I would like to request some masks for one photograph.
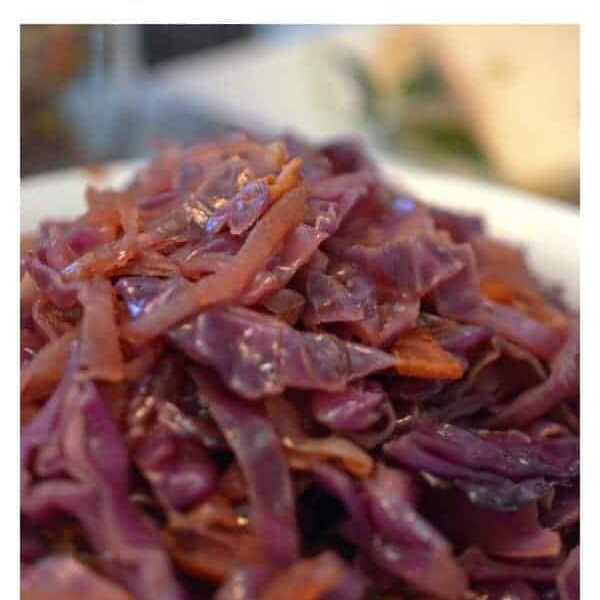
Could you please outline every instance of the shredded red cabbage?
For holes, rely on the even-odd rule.
[[[37,237],[23,248],[21,298],[21,527],[22,597],[27,599],[156,600],[214,598],[218,600],[366,600],[371,598],[573,600],[579,599],[579,318],[528,269],[523,251],[488,236],[480,217],[438,209],[388,184],[354,140],[318,147],[290,135],[274,142],[237,135],[187,148],[167,147],[122,190],[86,190],[87,211],[76,220],[41,223]]]

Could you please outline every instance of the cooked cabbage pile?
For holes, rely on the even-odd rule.
[[[579,572],[579,345],[578,316],[562,303],[560,291],[543,283],[529,270],[521,250],[487,235],[481,219],[436,208],[385,181],[357,143],[346,140],[319,147],[290,136],[274,142],[238,135],[184,149],[167,146],[121,190],[86,189],[87,211],[74,221],[46,221],[23,244],[21,272],[21,550],[23,599],[44,600],[85,596],[89,600],[277,600],[446,599],[577,600]]]

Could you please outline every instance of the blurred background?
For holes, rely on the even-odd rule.
[[[349,134],[358,136],[376,151],[400,163],[429,167],[497,181],[528,190],[578,203],[579,194],[579,27],[567,25],[413,25],[370,27],[215,25],[29,25],[21,27],[21,177],[71,166],[93,167],[105,162],[147,156],[162,140],[187,143],[237,127],[274,133],[289,129],[316,140]]]

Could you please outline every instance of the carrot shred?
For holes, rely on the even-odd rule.
[[[299,157],[295,157],[285,164],[280,172],[272,182],[269,182],[269,190],[272,200],[275,201],[282,197],[285,193],[297,186],[300,182],[301,174],[302,161]]]
[[[508,305],[557,330],[566,332],[569,324],[569,319],[561,310],[552,304],[530,286],[514,284],[495,276],[490,275],[481,279],[482,293],[490,299],[499,303]]]
[[[393,353],[397,360],[395,367],[397,371],[401,376],[431,379],[460,379],[465,371],[463,365],[457,357],[443,349],[439,343],[428,330],[416,328],[403,335],[396,343],[393,349]]]
[[[123,359],[119,341],[112,287],[110,281],[96,277],[82,285],[79,295],[79,299],[83,307],[83,314],[81,325],[80,366],[86,377],[114,382],[121,381],[124,377]]]
[[[171,531],[164,535],[165,543],[175,563],[184,571],[194,576],[207,579],[217,583],[222,581],[231,569],[236,556],[235,547],[219,540],[213,540],[199,536],[188,536],[186,532],[176,531]]]
[[[371,456],[355,443],[343,437],[332,435],[325,437],[310,437],[303,431],[300,421],[300,416],[293,405],[288,401],[278,397],[270,397],[265,402],[268,414],[280,437],[291,467],[298,470],[311,470],[315,463],[322,461],[327,461],[335,463],[354,476],[361,478],[367,477],[373,472],[374,462]]]
[[[21,394],[23,403],[30,403],[48,397],[63,376],[63,369],[66,363],[72,342],[76,339],[78,332],[74,329],[45,345],[23,369],[21,376]]]
[[[323,598],[337,587],[343,578],[344,574],[343,562],[331,551],[326,551],[315,557],[302,559],[293,564],[271,580],[264,591],[260,596],[261,600],[318,600]]]
[[[481,279],[481,289],[484,295],[491,300],[504,304],[511,304],[515,297],[515,289],[504,281],[494,277],[487,277]]]
[[[251,536],[247,531],[247,520],[237,515],[229,500],[217,492],[208,500],[187,514],[174,513],[170,514],[168,524],[164,532],[164,539],[171,555],[180,568],[192,575],[220,583],[231,570],[241,548],[246,545]]]

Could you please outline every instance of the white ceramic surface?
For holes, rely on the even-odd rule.
[[[378,161],[391,180],[411,189],[418,196],[440,206],[480,213],[485,217],[493,234],[514,241],[526,248],[533,267],[549,281],[560,283],[565,287],[568,301],[574,306],[578,305],[579,287],[579,250],[580,228],[578,212],[571,207],[550,199],[541,199],[535,196],[483,182],[403,165],[382,158]],[[84,188],[89,183],[96,183],[85,170],[75,169],[24,179],[21,186],[21,231],[31,231],[41,219],[72,217],[84,210]],[[101,185],[112,185],[125,182],[133,170],[132,164],[116,164],[108,168]]]
[[[270,36],[236,42],[164,63],[156,69],[155,76],[172,96],[188,103],[194,103],[209,110],[211,114],[228,122],[248,127],[277,132],[287,128],[300,132],[313,139],[325,139],[342,134],[360,133],[363,129],[360,117],[362,100],[360,91],[342,64],[351,56],[365,59],[375,50],[376,28],[369,26],[351,26],[323,27],[318,26],[310,29],[310,35]]]

